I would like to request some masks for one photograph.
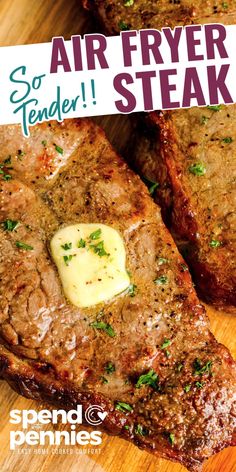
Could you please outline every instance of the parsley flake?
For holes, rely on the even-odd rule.
[[[56,144],[54,142],[53,146],[54,144],[55,149],[58,153],[62,155],[64,152],[62,148]]]
[[[144,374],[140,376],[135,386],[136,388],[140,388],[143,385],[148,385],[152,387],[156,390],[158,389],[158,380],[159,380],[158,376],[154,370],[152,369],[146,374]]]
[[[61,245],[61,247],[65,250],[70,250],[72,247],[72,243],[70,242],[68,243],[63,244],[65,245]]]
[[[154,280],[154,283],[157,285],[166,285],[168,281],[168,278],[165,276],[163,275],[159,277]]]
[[[17,248],[25,250],[33,250],[34,248],[32,246],[20,241],[16,241],[15,245],[16,245]]]
[[[85,248],[86,244],[85,240],[81,238],[78,243],[78,248]]]
[[[202,165],[204,164],[198,163],[196,163],[192,165],[189,168],[189,172],[193,174],[194,175],[198,176],[202,176],[205,175],[206,171],[206,168]]]
[[[5,231],[9,231],[11,232],[15,230],[19,224],[19,222],[15,220],[8,219],[6,220],[2,223],[3,225],[3,227]]]
[[[123,413],[132,412],[133,410],[132,406],[126,403],[122,402],[117,402],[115,406],[115,410],[120,411]]]
[[[90,323],[90,325],[92,328],[104,331],[107,335],[111,337],[115,337],[116,335],[111,325],[102,321],[98,321]]]

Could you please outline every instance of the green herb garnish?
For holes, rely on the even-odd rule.
[[[154,370],[152,369],[146,374],[141,375],[138,380],[135,386],[136,388],[140,388],[143,385],[148,385],[152,387],[156,390],[158,389],[158,376]]]
[[[101,229],[99,229],[95,231],[90,234],[89,239],[92,240],[96,240],[100,238],[101,237],[101,233],[102,233]]]
[[[64,153],[63,149],[59,146],[55,144],[53,144],[55,148],[55,149],[59,154],[63,154]]]
[[[193,174],[194,175],[199,176],[203,176],[206,172],[206,168],[202,165],[204,164],[198,163],[196,163],[192,165],[189,168],[189,172]]]
[[[161,349],[165,349],[171,345],[171,340],[165,338],[163,344],[161,345]]]
[[[188,271],[188,267],[184,264],[182,262],[181,267],[184,272]]]
[[[129,430],[130,428],[130,426],[129,425],[125,425],[124,428],[124,429]]]
[[[184,388],[184,390],[187,394],[191,389],[191,384],[186,385]]]
[[[64,255],[63,258],[66,265],[67,266],[69,266],[69,264],[74,256],[72,255]]]
[[[221,246],[221,242],[217,240],[213,239],[209,242],[209,246],[213,248],[216,248]]]
[[[169,262],[168,259],[160,257],[158,259],[158,265],[162,265]]]
[[[207,106],[207,108],[215,112],[217,112],[221,110],[222,106],[223,105],[215,105],[211,106]]]
[[[134,430],[135,434],[143,436],[146,436],[148,434],[148,430],[146,428],[139,424],[136,425]]]
[[[133,410],[132,406],[126,403],[122,402],[117,402],[115,406],[115,410],[117,410],[123,412],[123,413],[132,412]]]
[[[154,183],[149,187],[149,191],[150,195],[154,195],[155,191],[159,186],[159,183]]]
[[[108,384],[108,380],[103,376],[101,376],[100,379],[103,384]]]
[[[47,142],[48,141],[44,140],[41,142],[44,147],[48,146],[47,145]]]
[[[222,139],[223,142],[227,144],[231,144],[233,142],[233,138],[231,137],[226,137]]]
[[[21,249],[28,250],[32,250],[35,249],[31,246],[25,243],[20,241],[16,241],[16,244],[15,242],[16,247],[20,248]]]
[[[222,5],[222,6],[224,9],[228,9],[228,3],[227,2],[223,2]]]
[[[97,322],[90,323],[90,326],[95,329],[102,330],[111,337],[115,337],[116,335],[111,325],[102,321],[95,321]]]
[[[78,248],[85,248],[86,244],[85,240],[81,238],[78,243]]]
[[[201,118],[201,124],[204,125],[208,122],[209,118],[203,115]]]
[[[154,280],[154,283],[157,285],[163,285],[167,284],[168,280],[169,279],[165,276],[164,275],[160,276]]]
[[[19,222],[15,220],[8,219],[3,222],[3,226],[5,231],[9,231],[11,232],[15,230],[19,224]]]
[[[112,362],[108,362],[105,367],[104,369],[106,372],[106,373],[110,375],[111,374],[116,370],[115,367],[115,366]]]
[[[136,295],[137,291],[137,285],[133,284],[130,284],[128,288],[128,293],[130,297],[134,297]]]
[[[100,241],[100,242],[94,245],[91,245],[89,246],[94,252],[96,254],[100,257],[107,256],[109,256],[109,253],[107,253],[104,247],[104,241]]]
[[[169,440],[171,445],[173,446],[175,441],[175,437],[174,433],[170,433],[169,436]]]
[[[65,245],[61,245],[61,247],[65,250],[70,250],[72,247],[72,243],[70,242],[68,243],[63,244]]]
[[[212,365],[212,361],[208,361],[205,365],[202,365],[199,359],[195,359],[193,365],[194,371],[194,375],[202,375],[207,373],[210,374],[211,372]]]
[[[197,388],[201,389],[203,387],[204,383],[200,382],[197,381],[195,384]]]
[[[181,363],[180,362],[177,366],[177,371],[179,372],[183,369],[184,365]]]
[[[6,165],[11,165],[11,155],[10,155],[2,162]]]
[[[129,26],[123,21],[121,20],[118,24],[118,26],[121,31],[125,31],[129,30]]]
[[[124,2],[124,6],[127,7],[133,6],[134,2],[134,0],[125,0]]]

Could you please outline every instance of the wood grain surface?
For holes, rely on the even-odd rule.
[[[133,472],[185,472],[185,468],[167,461],[157,459],[151,455],[120,439],[103,435],[103,442],[100,453],[94,454],[92,450],[88,453],[79,447],[67,448],[70,453],[55,454],[55,447],[49,447],[46,454],[39,454],[31,448],[30,453],[21,449],[17,452],[9,451],[9,434],[13,427],[9,422],[9,412],[13,409],[41,409],[43,405],[19,396],[4,382],[0,381],[0,416],[1,420],[0,445],[0,472]],[[50,41],[53,36],[62,35],[68,40],[72,34],[82,34],[86,32],[95,32],[96,28],[88,14],[84,12],[78,0],[0,0],[0,46],[6,46]],[[236,317],[223,313],[217,312],[210,307],[207,307],[212,330],[218,340],[227,346],[236,358]],[[117,150],[122,153],[129,139],[130,126],[128,117],[118,116],[99,117],[99,121],[105,129],[109,138]],[[204,466],[204,472],[236,472],[236,448],[228,448],[210,459]]]

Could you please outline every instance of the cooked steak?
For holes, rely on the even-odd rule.
[[[0,184],[1,258],[0,262],[1,278],[0,296],[1,320],[0,370],[2,378],[7,380],[18,392],[30,398],[41,399],[63,407],[72,408],[78,403],[86,407],[92,404],[101,405],[108,413],[103,425],[106,431],[118,435],[159,456],[183,463],[190,470],[197,470],[209,456],[227,446],[235,444],[235,421],[236,373],[235,364],[228,350],[217,342],[209,330],[206,314],[195,293],[188,270],[162,220],[158,206],[151,199],[145,186],[113,150],[100,129],[94,124],[85,120],[75,120],[60,124],[48,123],[33,127],[30,139],[20,138],[19,126],[2,127],[1,133],[5,140],[10,136],[11,165],[8,151],[2,158]],[[49,242],[58,229],[71,223],[106,223],[120,232],[125,242],[128,269],[132,284],[129,289],[105,303],[88,308],[77,308],[65,298],[59,276],[50,254]],[[60,155],[63,145],[63,168],[53,151],[55,144]],[[49,170],[45,176],[45,163],[54,169],[54,176],[51,181]],[[21,158],[18,163],[19,149]]]
[[[178,25],[190,24],[197,22],[199,18],[208,17],[212,17],[212,23],[216,22],[221,23],[227,22],[233,24],[230,18],[230,14],[236,11],[236,0],[231,0],[224,2],[217,2],[213,0],[201,0],[197,1],[189,0],[123,0],[119,1],[113,0],[82,0],[85,7],[91,10],[100,21],[105,31],[110,34],[115,34],[122,30],[133,30],[145,28],[154,28],[159,29],[164,26],[168,26],[172,28]]]
[[[136,164],[140,171],[151,181],[160,182],[155,192],[155,198],[162,206],[164,219],[172,230],[174,237],[190,266],[200,294],[209,302],[214,304],[218,308],[222,308],[236,313],[236,241],[235,237],[236,225],[235,205],[236,201],[236,128],[235,124],[236,116],[236,105],[227,107],[223,106],[210,109],[195,108],[167,113],[153,113],[149,119],[149,130],[140,137],[137,146],[137,157]]]
[[[189,264],[200,295],[207,301],[220,308],[236,313],[236,251],[235,240],[236,228],[235,205],[236,193],[235,189],[236,175],[236,107],[234,106],[208,109],[198,108],[168,112],[154,115],[150,121],[150,143],[148,144],[146,131],[141,138],[139,130],[139,140],[135,157],[136,169],[147,178],[159,183],[159,187],[155,194],[156,200],[162,207],[164,217],[168,214],[167,223],[181,251]],[[158,28],[162,26],[202,22],[231,24],[236,23],[236,2],[222,2],[216,7],[215,2],[197,2],[194,6],[192,1],[174,2],[151,2],[134,1],[130,7],[124,5],[129,2],[95,2],[90,5],[100,16],[108,32],[118,32],[121,19],[126,21],[127,27],[132,29],[145,27]],[[202,16],[204,10],[205,20]]]

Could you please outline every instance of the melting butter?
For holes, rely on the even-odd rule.
[[[53,259],[58,269],[65,295],[71,303],[79,307],[89,307],[108,300],[127,289],[131,283],[125,267],[126,259],[126,254],[123,240],[118,232],[110,226],[102,224],[77,224],[60,229],[53,237],[51,241],[51,251]]]

